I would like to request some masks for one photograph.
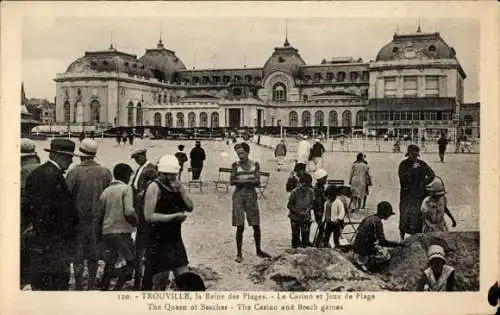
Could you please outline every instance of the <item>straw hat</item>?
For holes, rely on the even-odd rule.
[[[147,150],[145,149],[137,149],[139,150],[135,150],[131,155],[132,160],[133,159],[138,156],[144,154],[146,154]]]
[[[178,159],[173,155],[172,155],[166,154],[168,155],[163,155],[158,161],[158,166],[157,164],[158,172],[163,173],[177,174],[179,172],[180,168]]]
[[[30,156],[35,156],[36,154],[36,146],[35,142],[30,139],[26,138],[22,138],[21,140],[20,149],[21,153],[21,157]]]
[[[87,139],[83,139],[81,143],[80,143],[78,156],[89,157],[95,157],[98,147],[98,143],[94,140],[86,138]]]

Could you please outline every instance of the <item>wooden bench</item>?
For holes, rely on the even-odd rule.
[[[219,167],[217,180],[214,181],[215,187],[215,191],[217,192],[219,191],[219,187],[225,187],[225,189],[226,193],[229,189],[230,183],[230,175],[233,169],[229,168],[220,168]],[[224,175],[224,174],[228,174],[229,175]]]
[[[195,188],[199,188],[199,191],[202,192],[203,182],[202,183],[201,179],[197,179],[199,180],[189,180],[188,183],[188,189],[189,193],[191,191],[191,187]],[[188,173],[192,173],[192,168],[188,168]]]

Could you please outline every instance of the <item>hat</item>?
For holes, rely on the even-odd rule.
[[[432,194],[440,196],[446,194],[444,184],[441,178],[437,177],[435,177],[426,187],[427,191],[431,193]]]
[[[248,144],[244,142],[240,143],[239,143],[234,146],[234,150],[237,151],[238,149],[242,149],[247,153],[251,152],[250,151],[250,148]]]
[[[50,144],[50,149],[44,149],[45,151],[50,152],[64,154],[74,156],[75,143],[71,140],[67,139],[53,139]]]
[[[435,258],[438,258],[444,260],[442,261],[446,261],[444,248],[442,246],[438,245],[430,245],[428,249],[428,261],[430,261]]]
[[[316,180],[324,177],[328,176],[327,171],[325,169],[321,168],[319,169],[318,169],[313,173],[314,177]]]
[[[390,216],[395,214],[390,203],[386,201],[381,201],[383,202],[379,202],[377,206],[377,214],[386,217]]]
[[[303,136],[302,134],[302,139],[305,139],[303,140],[308,139],[308,137],[305,133]]]
[[[316,138],[314,141],[317,143],[321,142],[320,141],[320,139]]]
[[[96,155],[98,147],[98,143],[95,141],[91,139],[85,138],[87,139],[83,139],[81,143],[80,143],[78,156],[94,157]]]
[[[35,148],[36,150],[36,146],[35,142],[30,139],[26,138],[22,138],[21,140],[20,149],[21,153],[21,157],[28,156],[34,156],[36,155]]]
[[[184,291],[205,291],[206,289],[203,279],[197,274],[192,272],[186,272],[179,275],[175,278],[175,283],[178,289]]]
[[[131,157],[132,159],[138,156],[146,153],[148,151],[145,149],[139,149],[135,151],[131,154]]]
[[[157,167],[158,168],[158,172],[163,173],[167,173],[176,174],[179,172],[180,168],[178,159],[173,155],[172,155],[166,154],[168,155],[164,155],[159,159]]]
[[[404,155],[407,156],[411,153],[415,153],[418,157],[419,155],[420,149],[417,145],[413,144],[410,144],[407,149],[407,153]]]

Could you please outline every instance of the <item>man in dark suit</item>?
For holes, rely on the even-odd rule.
[[[33,290],[68,290],[70,275],[70,262],[73,257],[76,238],[76,228],[79,222],[77,209],[74,205],[63,175],[73,161],[75,143],[68,139],[55,139],[51,141],[50,148],[44,150],[50,152],[48,161],[34,170],[26,180],[25,190],[32,207],[31,221],[34,229],[34,235],[31,245],[31,253],[30,262],[32,267],[31,276],[31,285]]]
[[[144,218],[144,195],[147,187],[158,175],[156,166],[147,159],[146,153],[146,149],[141,149],[133,152],[131,156],[139,166],[133,178],[131,183],[134,193],[134,207],[139,219],[136,238],[135,242],[136,246],[136,256],[140,263],[145,252],[145,249],[149,242],[149,227]],[[141,278],[142,268],[141,263],[137,264],[137,267],[135,271],[134,286],[134,290],[147,290],[152,288],[152,277],[150,267],[147,261],[144,267],[144,275],[141,282]]]

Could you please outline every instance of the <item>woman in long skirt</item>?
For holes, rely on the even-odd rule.
[[[369,167],[364,161],[364,157],[363,153],[358,153],[356,159],[356,160],[353,164],[350,175],[349,183],[351,187],[353,202],[356,211],[360,209],[363,201],[367,193],[369,174]]]

